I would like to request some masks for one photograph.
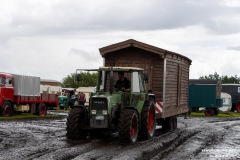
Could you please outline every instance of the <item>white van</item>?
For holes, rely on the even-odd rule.
[[[223,107],[220,107],[219,110],[224,112],[229,111],[230,111],[230,110],[232,106],[232,99],[230,94],[223,92],[221,92],[221,97],[223,100]]]

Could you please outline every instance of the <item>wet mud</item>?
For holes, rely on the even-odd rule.
[[[67,112],[48,111],[49,113],[58,114],[63,116],[63,118],[57,119],[32,120],[16,121],[0,121],[0,160],[17,160],[19,159],[30,160],[34,159],[39,160],[95,160],[119,160],[136,159],[141,160],[176,159],[200,159],[204,160],[209,159],[240,159],[240,119],[236,118],[219,118],[215,117],[207,118],[195,118],[191,117],[187,119],[178,116],[178,128],[173,131],[163,132],[160,127],[156,130],[154,138],[144,141],[139,140],[134,144],[125,144],[120,142],[118,138],[118,134],[111,134],[107,136],[95,138],[93,137],[87,140],[81,141],[71,141],[66,138],[66,120]]]

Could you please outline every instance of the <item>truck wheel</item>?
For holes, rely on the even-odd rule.
[[[44,103],[40,103],[38,107],[38,114],[41,116],[45,116],[47,113],[47,108],[45,104]]]
[[[207,108],[204,112],[205,116],[213,116],[214,114],[214,110],[210,108]]]
[[[178,117],[174,116],[172,118],[173,129],[177,129],[177,118]]]
[[[6,101],[7,102],[4,102],[2,109],[2,115],[5,116],[12,116],[12,107],[10,102]]]
[[[141,128],[139,132],[140,137],[144,139],[148,139],[154,136],[155,127],[156,123],[155,114],[155,110],[154,103],[152,102],[146,101],[142,110],[141,115]]]
[[[119,135],[120,142],[121,141],[127,143],[132,143],[136,142],[138,135],[138,116],[136,111],[131,109],[123,109],[120,116],[119,127],[118,131]]]
[[[237,103],[236,109],[239,114],[240,112],[240,103]]]
[[[84,126],[86,122],[86,119],[85,110],[81,108],[72,108],[69,113],[67,119],[66,125],[67,125],[66,129],[67,131],[66,135],[68,139],[75,140],[79,140],[88,138],[87,137],[87,131],[82,129]]]

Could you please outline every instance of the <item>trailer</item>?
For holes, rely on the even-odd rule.
[[[192,61],[189,58],[177,53],[134,40],[135,39],[130,39],[125,41],[110,45],[99,49],[100,53],[104,59],[104,66],[113,66],[136,67],[143,68],[148,75],[148,81],[146,84],[146,89],[155,95],[157,118],[159,119],[163,119],[174,116],[184,113],[188,112],[188,95],[189,73],[189,69]]]
[[[236,112],[240,113],[240,84],[222,84],[222,91],[227,93],[231,95],[232,99],[232,104],[231,111],[238,111]]]
[[[219,108],[223,106],[223,103],[221,97],[221,85],[220,81],[214,80],[197,80],[191,79],[189,82],[189,106],[191,111],[198,111],[200,107],[201,108],[205,108],[205,116],[209,116],[218,115],[219,111]]]
[[[14,111],[21,112],[30,112],[33,114],[37,114],[42,116],[46,115],[47,111],[47,105],[57,105],[57,94],[40,93],[40,77],[12,74],[0,72],[0,111],[1,115],[6,116],[12,116]]]

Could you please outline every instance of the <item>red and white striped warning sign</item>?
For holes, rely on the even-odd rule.
[[[155,107],[156,105],[156,113],[162,113],[163,107],[162,102],[156,102]]]

